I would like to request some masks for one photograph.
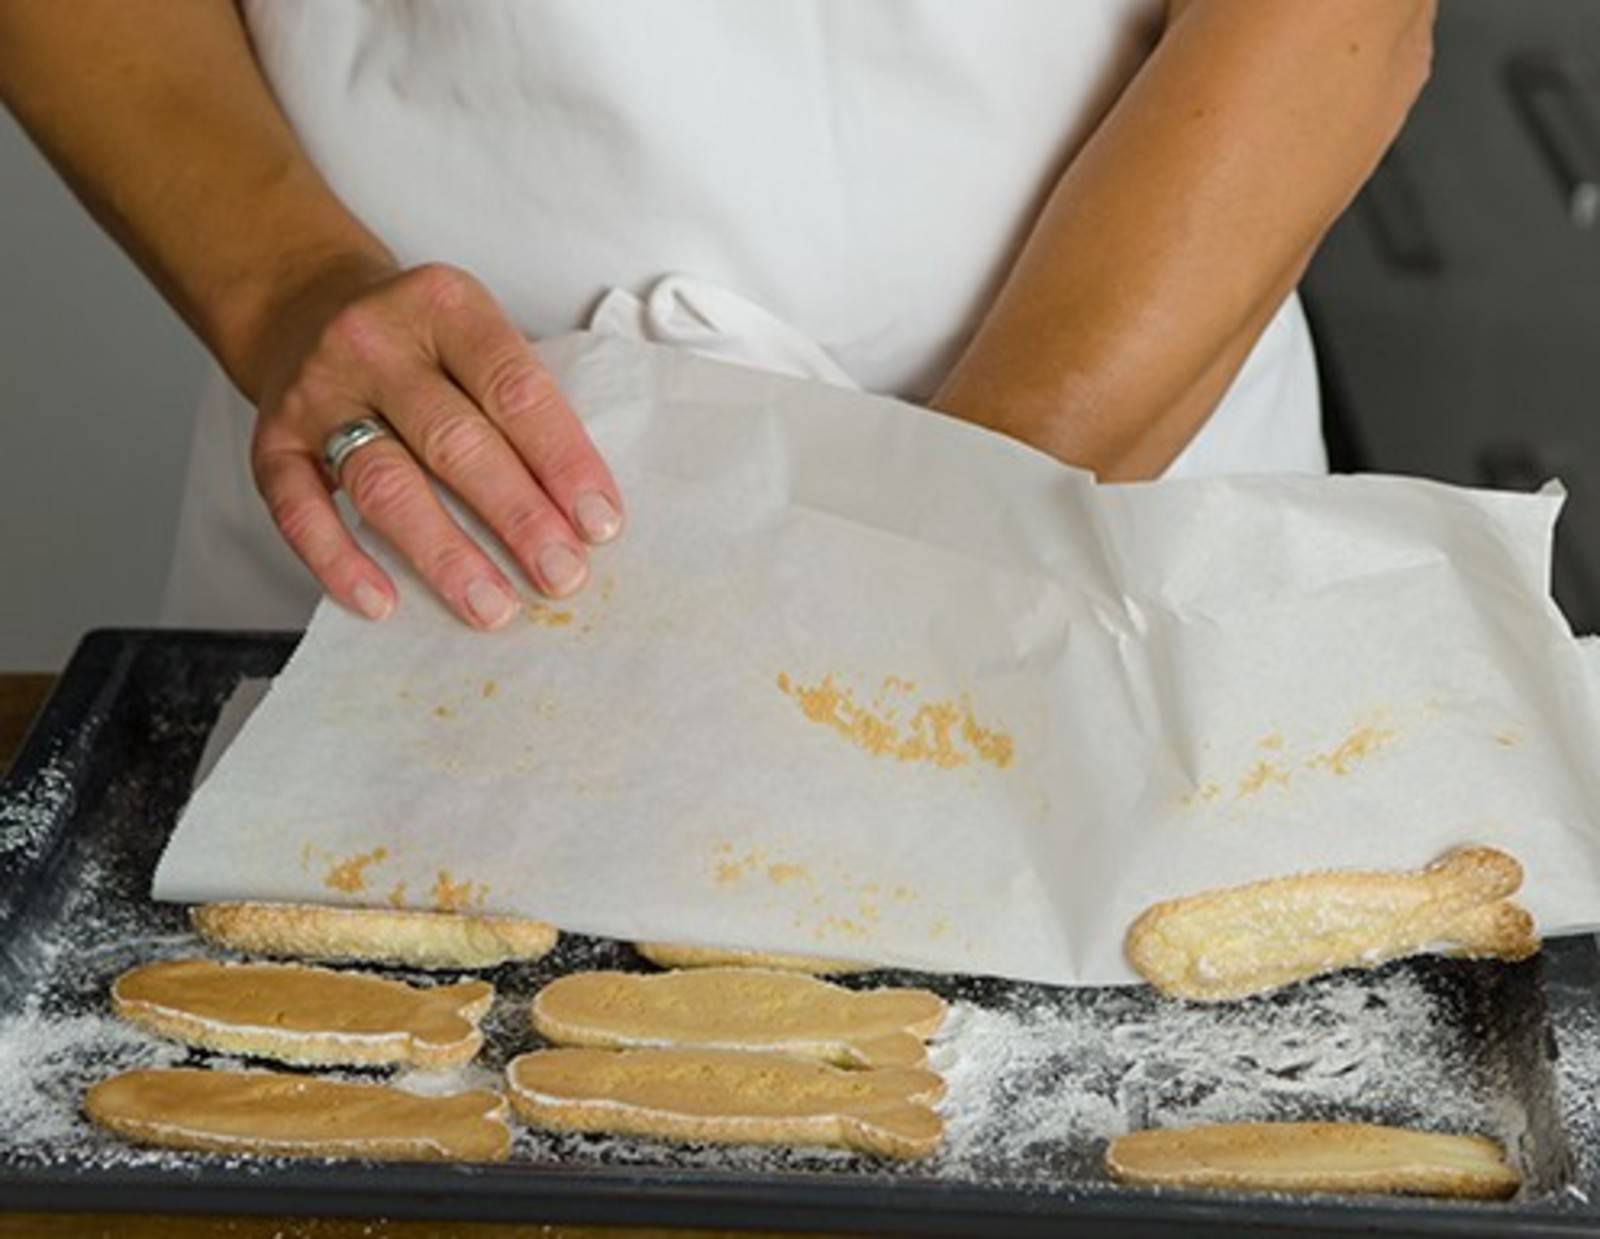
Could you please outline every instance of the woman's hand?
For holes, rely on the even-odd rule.
[[[500,538],[538,589],[559,596],[582,586],[587,544],[617,536],[623,512],[613,479],[547,373],[483,286],[461,271],[435,264],[401,272],[380,240],[347,211],[306,157],[264,83],[232,0],[76,0],[71,6],[0,0],[0,94],[94,214],[139,263],[260,410],[252,455],[256,481],[282,533],[333,597],[362,614],[381,619],[396,605],[393,584],[344,529],[330,494],[345,487],[363,517],[392,541],[462,620],[482,629],[506,624],[517,611],[517,590],[447,514],[430,484],[430,474],[462,498]],[[396,435],[353,451],[336,480],[321,463],[327,436],[342,425],[376,413],[386,418]]]
[[[284,324],[264,351],[252,464],[257,485],[279,530],[332,597],[371,619],[383,619],[395,606],[394,584],[346,530],[329,492],[342,486],[364,520],[388,538],[455,613],[474,628],[495,629],[510,621],[518,610],[518,590],[448,514],[429,481],[435,477],[470,506],[501,540],[531,581],[546,594],[560,597],[581,588],[587,572],[586,544],[610,541],[621,531],[622,507],[615,482],[581,425],[529,345],[480,282],[461,270],[435,263],[403,271],[366,262],[312,286],[274,315]],[[355,449],[334,479],[322,461],[323,446],[334,429],[374,413],[383,416],[395,434]]]

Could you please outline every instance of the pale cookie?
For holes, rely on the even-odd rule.
[[[290,964],[225,964],[204,959],[149,964],[121,975],[111,988],[116,1013],[153,1032],[207,1049],[270,1058],[293,1064],[344,1065],[410,1065],[441,1070],[468,1062],[483,1043],[478,1023],[493,1001],[493,987],[479,980],[427,989],[365,975]]]
[[[1112,1141],[1106,1155],[1108,1170],[1119,1181],[1136,1184],[1245,1190],[1424,1194],[1486,1199],[1509,1198],[1520,1186],[1520,1175],[1508,1164],[1501,1146],[1487,1139],[1353,1123],[1239,1123],[1174,1130],[1143,1130]]]
[[[678,1047],[780,1052],[856,1067],[915,1067],[927,1061],[924,1040],[939,1029],[947,1004],[933,993],[913,988],[856,992],[801,974],[739,968],[724,968],[650,974],[595,972],[573,974],[551,982],[534,997],[531,1014],[536,1031],[556,1044],[613,1048]]]
[[[636,951],[647,960],[663,968],[675,969],[743,967],[821,975],[839,975],[873,970],[875,966],[871,964],[812,956],[737,949],[641,942],[634,944]]]
[[[943,1122],[930,1105],[943,1095],[943,1081],[934,1073],[917,1069],[846,1070],[790,1055],[741,1051],[556,1049],[523,1054],[509,1063],[507,1074],[513,1108],[533,1125],[553,1129],[711,1142],[841,1146],[886,1157],[911,1158],[932,1153],[941,1138]]]
[[[245,902],[203,905],[192,910],[190,919],[201,936],[218,945],[248,953],[332,962],[368,962],[426,969],[481,969],[512,961],[535,961],[547,953],[557,940],[556,928],[536,920],[417,911]]]
[[[1305,978],[1350,967],[1372,967],[1394,958],[1434,950],[1472,957],[1523,959],[1540,949],[1531,915],[1505,898],[1521,885],[1522,868],[1512,856],[1484,846],[1454,850],[1420,872],[1331,871],[1280,878],[1154,904],[1131,925],[1126,938],[1127,957],[1138,973],[1167,995],[1200,1001],[1218,1001],[1264,992]]]
[[[511,1143],[505,1099],[495,1091],[478,1090],[447,1096],[419,1096],[383,1085],[339,1082],[282,1073],[173,1069],[131,1071],[92,1086],[83,1102],[86,1113],[96,1123],[129,1140],[180,1149],[293,1157],[344,1157],[387,1160],[450,1161],[504,1161]]]

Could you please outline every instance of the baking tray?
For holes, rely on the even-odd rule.
[[[78,649],[0,790],[0,1208],[259,1213],[849,1231],[854,1233],[1155,1235],[1256,1234],[1567,1235],[1600,1231],[1600,1125],[1592,1113],[1600,1093],[1600,958],[1590,937],[1552,942],[1537,959],[1513,966],[1428,959],[1331,977],[1246,1003],[1207,1008],[1162,1000],[1147,989],[1064,990],[978,978],[869,974],[848,984],[916,980],[953,1000],[952,1029],[934,1045],[934,1062],[950,1079],[947,1151],[931,1162],[897,1166],[838,1152],[722,1148],[519,1131],[511,1163],[490,1167],[275,1161],[135,1149],[87,1127],[77,1110],[86,1083],[134,1065],[235,1061],[184,1050],[119,1025],[106,1013],[106,989],[117,972],[143,959],[212,952],[189,934],[182,910],[147,900],[148,883],[220,706],[242,678],[274,675],[294,648],[295,635],[124,630],[92,633]],[[1116,1187],[1102,1173],[1105,1138],[1132,1127],[1253,1118],[1346,1118],[1485,1132],[1512,1147],[1528,1184],[1516,1200],[1496,1205],[1402,1199],[1179,1192]],[[407,1077],[405,1087],[438,1088],[483,1083],[509,1056],[535,1045],[522,1001],[550,977],[578,966],[645,967],[626,945],[568,935],[546,961],[492,972],[499,993],[483,1061],[456,1078]]]

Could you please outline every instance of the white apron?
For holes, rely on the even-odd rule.
[[[324,4],[303,0],[245,0],[244,9],[261,65],[309,154],[345,203],[407,263],[439,259],[473,270],[532,337],[588,326],[911,399],[925,400],[960,353],[1061,170],[1136,70],[1159,32],[1160,0],[428,0]],[[200,411],[164,612],[165,622],[198,626],[301,627],[315,601],[317,586],[278,538],[251,483],[247,456],[253,410],[216,374]],[[1168,475],[1325,470],[1313,353],[1299,302],[1288,299],[1213,416]]]

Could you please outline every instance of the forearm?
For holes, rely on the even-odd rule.
[[[1319,241],[1390,144],[1427,74],[1433,3],[1422,0],[1194,0],[1174,6],[1167,32],[1138,76],[1061,178],[994,305],[934,401],[936,407],[1015,436],[1110,480],[1159,475],[1203,424],[1280,302],[1291,291]]]
[[[92,213],[137,262],[250,396],[258,393],[269,325],[284,317],[277,312],[319,280],[367,277],[390,262],[383,245],[343,208],[304,155],[258,71],[239,15],[230,0],[0,0],[0,95]]]

